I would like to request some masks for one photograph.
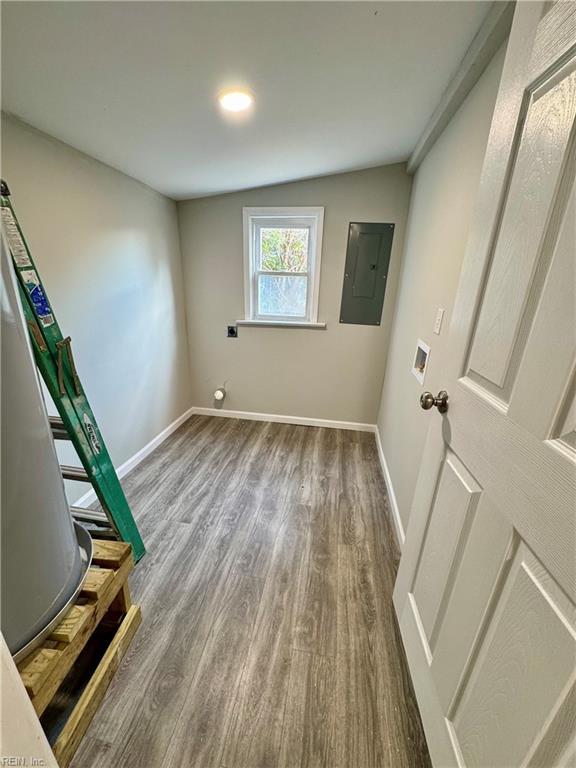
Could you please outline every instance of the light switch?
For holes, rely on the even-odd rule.
[[[434,332],[437,336],[440,334],[442,322],[445,310],[442,308],[438,308],[435,321],[434,328]]]

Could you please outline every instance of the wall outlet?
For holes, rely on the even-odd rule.
[[[237,326],[235,325],[231,325],[227,326],[227,337],[230,338],[237,338],[238,334]]]
[[[441,330],[441,327],[445,310],[442,308],[438,308],[434,325],[434,334],[439,335]]]

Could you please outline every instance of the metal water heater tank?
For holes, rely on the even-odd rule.
[[[10,255],[2,238],[1,329],[1,471],[1,630],[12,654],[18,659],[26,655],[57,623],[80,588],[91,554],[91,544],[83,528],[77,535],[70,513],[23,313]]]

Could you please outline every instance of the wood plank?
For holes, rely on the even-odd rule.
[[[112,677],[117,669],[141,621],[141,614],[139,606],[133,605],[129,610],[72,713],[53,747],[54,754],[61,768],[66,768],[75,752],[95,713],[108,687]]]
[[[376,611],[376,596],[372,564],[365,545],[339,545],[338,577],[339,581],[338,602],[338,631],[336,679],[337,690],[336,749],[335,764],[345,766],[352,765],[369,766],[398,765],[390,760],[389,741],[394,735],[383,730],[387,724],[381,703],[382,687],[388,683],[381,675],[380,649],[378,643],[378,627]]]
[[[17,665],[18,667],[22,681],[28,693],[31,697],[36,695],[45,683],[61,653],[58,649],[44,648],[40,648],[27,657]]]
[[[344,443],[348,438],[340,439],[336,430],[326,430],[326,435],[320,430],[314,434],[315,439],[311,446],[314,459],[313,481],[304,486],[303,493],[309,504],[309,518],[302,574],[296,594],[294,635],[292,648],[333,658],[336,654],[337,616],[337,565],[339,528],[337,519],[339,491],[337,470]]]
[[[370,535],[370,531],[366,529],[372,525],[371,515],[366,514],[364,497],[366,489],[363,483],[365,479],[361,464],[363,456],[360,444],[350,443],[343,448],[340,460],[340,468],[343,486],[339,495],[338,504],[339,543],[347,545],[362,545]]]
[[[240,548],[234,566],[238,572],[258,578],[265,578],[270,564],[270,555],[273,549],[280,522],[280,512],[277,506],[270,507],[266,505],[259,509],[249,538],[244,547]]]
[[[263,587],[262,580],[239,574],[232,571],[227,583],[224,595],[217,608],[214,622],[195,675],[172,737],[169,751],[162,763],[165,767],[185,765],[189,768],[219,768],[224,735],[242,672],[243,661],[248,651]],[[230,647],[234,649],[234,654],[229,652]]]
[[[66,615],[50,635],[50,640],[58,642],[71,643],[87,621],[89,620],[93,612],[91,606],[81,605],[72,605]]]
[[[336,668],[337,703],[336,730],[336,765],[394,766],[394,768],[426,768],[430,762],[393,609],[390,599],[392,587],[377,564],[387,559],[384,551],[374,556],[369,546],[370,539],[359,545],[339,545],[338,652]]]
[[[80,595],[98,600],[111,584],[114,578],[114,571],[108,569],[96,568],[90,567],[84,580]]]
[[[292,657],[290,680],[284,719],[284,723],[278,768],[291,768],[295,766],[336,766],[335,757],[336,724],[335,711],[336,682],[334,661],[316,654],[294,651]]]
[[[277,537],[273,560],[268,575],[250,651],[246,660],[230,721],[230,726],[225,739],[222,761],[225,766],[267,766],[276,764],[281,746],[284,710],[288,689],[296,615],[296,598],[302,566],[305,557],[308,509],[302,505],[290,506],[286,509],[282,525]]]
[[[101,567],[117,569],[131,554],[131,545],[125,542],[115,541],[93,540],[93,552],[92,563]]]

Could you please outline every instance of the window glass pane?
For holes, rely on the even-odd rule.
[[[265,271],[277,271],[300,272],[307,271],[308,261],[308,252],[309,230],[305,228],[261,227],[259,231],[260,235],[259,252],[259,269]]]
[[[307,277],[301,276],[288,276],[258,275],[258,314],[264,316],[289,316],[302,318],[306,316]]]

